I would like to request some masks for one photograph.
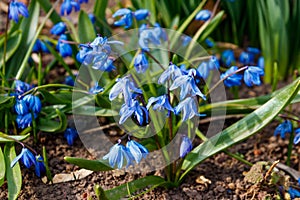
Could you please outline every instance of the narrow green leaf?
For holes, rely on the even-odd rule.
[[[86,43],[91,42],[95,39],[96,35],[93,24],[92,23],[88,16],[85,12],[81,10],[79,14],[78,27],[78,34],[80,42],[81,43]]]
[[[43,155],[43,157],[46,170],[46,174],[48,181],[52,181],[52,175],[50,170],[49,167],[48,159],[46,149],[44,145],[42,149]]]
[[[201,42],[205,40],[211,33],[212,32],[215,30],[221,21],[224,14],[224,11],[219,11],[221,12],[218,12],[216,16],[212,19],[203,32],[200,37],[199,41]]]
[[[159,186],[165,184],[166,182],[162,177],[156,176],[146,176],[146,177],[126,183],[112,189],[108,190],[105,191],[105,194],[108,199],[120,199],[128,195],[128,193],[132,194],[140,190],[144,189],[148,187],[155,186]]]
[[[109,171],[114,169],[110,167],[102,162],[98,160],[89,160],[81,158],[71,157],[66,157],[63,159],[70,163],[78,166],[82,168],[94,171]]]
[[[71,104],[72,102],[72,91],[62,91],[55,93],[49,91],[44,89],[40,89],[39,91],[42,95],[44,97],[44,101],[51,104]]]
[[[48,13],[53,6],[53,4],[48,0],[37,0],[45,12],[46,13]],[[61,21],[61,18],[59,14],[55,11],[49,16],[51,17],[49,17],[54,24],[55,24]]]
[[[14,104],[15,102],[15,98],[12,96],[6,96],[0,95],[0,110],[7,108],[11,108]]]
[[[2,150],[1,146],[0,148],[0,187],[3,185],[5,176],[5,171],[6,169],[5,164],[5,160]]]
[[[15,148],[14,143],[6,143],[5,148],[4,146],[4,151],[6,167],[6,176],[8,188],[8,200],[12,200],[17,199],[19,193],[21,189],[22,181],[22,177],[19,163],[16,163],[14,167],[12,169],[10,165],[12,161],[16,156]]]
[[[179,181],[182,181],[186,174],[202,161],[211,156],[245,139],[259,131],[275,118],[293,99],[299,90],[300,84],[299,78],[291,84],[262,106],[253,112],[237,122],[216,135],[210,138],[206,141],[202,143],[189,153],[184,160],[182,167],[185,172],[181,176]]]
[[[59,122],[50,119],[42,118],[39,119],[39,123],[37,125],[38,129],[45,132],[63,132],[67,127],[67,119],[65,114],[58,109],[56,109],[56,113],[59,119]]]
[[[17,31],[13,33],[8,37],[6,51],[6,56],[5,60],[7,61],[15,52],[18,48],[20,44],[21,40],[21,31]],[[3,48],[0,48],[0,60],[2,61],[3,59]],[[3,46],[4,38],[3,39],[1,38],[3,40],[0,40],[0,46]],[[3,63],[1,61],[0,66],[3,65],[1,64]]]
[[[1,132],[0,133],[0,143],[13,142],[15,140],[21,141],[27,139],[30,135],[30,133],[29,133],[25,135],[7,135]],[[11,138],[13,139],[8,139]],[[8,137],[10,138],[7,138]]]
[[[74,114],[79,115],[97,116],[109,117],[113,116],[117,116],[118,114],[118,112],[114,110],[102,108],[97,107],[93,106],[84,105],[79,107],[74,110]]]

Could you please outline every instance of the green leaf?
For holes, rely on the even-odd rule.
[[[56,109],[56,113],[59,118],[59,122],[57,122],[57,121],[44,118],[40,118],[39,121],[38,126],[37,126],[39,130],[46,132],[63,132],[67,127],[67,119],[65,114],[58,109]]]
[[[189,153],[185,158],[182,167],[183,170],[186,170],[181,176],[179,180],[180,182],[184,178],[186,174],[202,161],[211,156],[249,137],[259,131],[275,118],[293,99],[298,92],[300,85],[300,78],[295,81],[262,106],[253,112],[237,122],[216,135],[210,138],[206,141],[202,143]]]
[[[1,132],[0,133],[0,143],[14,142],[12,141],[16,140],[21,141],[27,139],[30,135],[30,133],[29,133],[25,135],[7,135]],[[8,138],[13,138],[11,139]]]
[[[96,37],[96,35],[93,24],[92,23],[88,16],[85,12],[81,10],[79,14],[78,27],[78,34],[80,42],[81,43],[85,43],[92,42]]]
[[[132,194],[147,187],[157,187],[162,185],[166,183],[166,182],[162,177],[156,176],[146,176],[146,177],[126,183],[112,189],[108,190],[105,191],[105,194],[108,199],[120,199],[128,195],[128,194]]]
[[[37,0],[45,12],[46,13],[48,13],[52,7],[54,5],[48,0]],[[59,14],[55,11],[49,16],[51,17],[49,17],[54,24],[55,24],[61,21],[61,18]]]
[[[7,61],[15,52],[20,44],[21,40],[21,35],[22,37],[21,31],[16,31],[10,35],[9,36],[7,42],[6,52],[6,56],[5,60]],[[2,61],[3,59],[3,48],[0,48],[0,60]],[[0,46],[3,47],[4,39],[5,38],[1,38],[0,42]],[[2,63],[1,61],[0,65],[2,65]]]
[[[118,112],[114,110],[102,108],[97,107],[93,106],[86,105],[78,107],[75,111],[74,109],[74,114],[79,115],[97,116],[109,117],[113,116],[117,116],[118,114]]]
[[[21,189],[22,181],[22,177],[19,163],[16,163],[14,167],[12,169],[11,166],[10,167],[12,161],[16,156],[15,148],[14,143],[6,143],[5,148],[4,146],[4,151],[6,167],[6,176],[8,188],[8,200],[12,200],[17,199],[19,193]]]
[[[5,160],[2,150],[1,146],[0,148],[0,187],[3,185],[5,176],[5,168],[6,170],[5,164]]]
[[[203,33],[201,35],[199,41],[200,39],[200,42],[204,41],[211,33],[212,32],[216,29],[218,25],[221,21],[224,14],[224,11],[219,11],[221,12],[218,12],[216,16],[212,19],[205,29]]]
[[[15,98],[12,96],[4,96],[0,95],[0,110],[7,108],[11,108],[14,104],[15,102]]]
[[[72,91],[62,91],[54,93],[44,89],[40,89],[39,91],[42,95],[47,103],[54,104],[71,104],[72,102]]]
[[[70,163],[78,166],[82,168],[94,171],[109,171],[114,169],[110,167],[102,162],[98,160],[89,160],[81,158],[71,157],[66,157],[63,159]]]

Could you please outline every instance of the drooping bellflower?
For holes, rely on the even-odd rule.
[[[188,154],[192,149],[193,148],[191,140],[186,136],[184,136],[183,135],[182,140],[180,147],[180,157],[182,158],[186,156],[186,154]]]
[[[125,26],[125,28],[127,28],[131,27],[133,20],[133,15],[132,11],[126,8],[124,8],[117,10],[113,15],[112,17],[114,18],[119,17],[121,18],[119,20],[114,22],[114,25],[117,26]]]
[[[133,140],[129,140],[126,145],[126,147],[129,151],[133,157],[137,164],[138,163],[140,162],[142,158],[146,158],[146,156],[147,156],[149,152],[148,152],[147,148],[144,147],[144,146],[137,142]]]
[[[32,52],[37,52],[50,53],[50,52],[46,45],[45,46],[45,42],[41,40],[37,39],[33,47]]]
[[[98,82],[95,82],[94,86],[90,88],[89,93],[92,94],[97,94],[105,90],[104,89],[104,88],[100,87],[102,86],[99,86]]]
[[[69,15],[72,11],[73,7],[75,11],[76,12],[80,10],[80,5],[77,1],[73,0],[64,0],[62,4],[61,3],[60,13],[62,16],[65,15]]]
[[[15,158],[14,159],[11,163],[11,167],[15,167],[13,166],[20,160],[21,160],[23,164],[24,164],[26,168],[30,168],[34,163],[35,165],[36,160],[35,157],[32,152],[28,149],[24,147],[23,146],[21,153]]]
[[[228,87],[238,86],[241,85],[241,81],[243,77],[242,75],[234,73],[238,70],[238,67],[234,66],[233,66],[229,69],[225,72],[226,73],[221,74],[220,79],[225,79],[223,78],[228,77],[224,80],[224,84]]]
[[[72,146],[74,142],[75,139],[78,138],[78,134],[76,129],[72,128],[67,128],[64,133],[64,137],[65,137],[69,145]]]
[[[158,84],[163,84],[167,81],[170,80],[174,80],[178,77],[183,75],[183,74],[180,68],[178,68],[175,64],[171,63],[170,63],[169,67],[161,74],[158,80]]]
[[[134,61],[134,66],[138,74],[139,73],[145,73],[145,72],[149,66],[149,64],[144,52],[141,52],[141,53],[137,55]]]
[[[59,38],[56,48],[58,50],[62,57],[72,56],[72,49],[70,45],[65,42],[66,40],[67,42],[67,36],[64,34],[62,34]]]
[[[146,9],[138,9],[140,10],[135,10],[137,11],[133,12],[135,19],[139,21],[142,20],[146,19],[149,15],[149,11]]]
[[[30,113],[28,113],[24,115],[17,115],[16,122],[18,126],[18,128],[23,129],[24,129],[30,126],[32,122],[32,114]],[[34,112],[34,118],[38,117],[37,116],[36,112],[35,114]]]
[[[35,162],[35,174],[39,177],[46,172],[46,170],[43,157],[39,155],[35,156],[36,161]]]
[[[141,106],[139,102],[137,100],[133,99],[132,99],[130,104],[128,106],[126,103],[122,105],[122,106],[119,113],[121,117],[119,121],[119,124],[123,124],[129,117],[131,117],[139,124],[137,125],[143,126],[147,125],[149,122],[149,114],[147,110],[144,106]]]
[[[254,66],[250,66],[245,70],[244,75],[244,81],[247,86],[250,87],[254,85],[260,85],[261,83],[260,76],[263,76],[264,74],[264,70],[261,68]]]
[[[200,11],[199,11],[195,17],[196,20],[203,21],[208,21],[206,20],[210,19],[211,15],[211,11],[209,10],[202,10]]]
[[[60,36],[60,35],[65,33],[66,29],[66,24],[64,22],[60,22],[56,24],[51,28],[50,33],[56,35]]]
[[[21,2],[19,2],[16,0],[11,0],[9,4],[8,13],[9,20],[14,20],[17,24],[19,20],[19,15],[21,15],[28,18],[29,14],[28,10],[25,4]]]
[[[297,128],[295,131],[295,136],[293,142],[295,145],[299,143],[300,141],[300,128]]]
[[[153,97],[149,98],[147,106],[146,107],[148,111],[151,105],[153,109],[154,110],[160,110],[158,111],[166,110],[171,111],[173,112],[174,110],[171,105],[170,103],[167,95],[163,95],[158,97]]]
[[[223,51],[221,56],[221,60],[227,67],[229,66],[234,62],[235,62],[234,52],[230,49]]]
[[[274,132],[274,136],[278,136],[276,135],[280,134],[280,136],[283,140],[285,138],[285,134],[287,133],[291,133],[292,131],[292,124],[290,120],[285,120],[284,122],[277,126]]]
[[[174,112],[177,116],[181,111],[182,113],[182,121],[187,121],[185,120],[190,119],[194,117],[195,116],[204,116],[198,113],[198,108],[196,99],[193,97],[187,97],[177,105],[174,109]]]

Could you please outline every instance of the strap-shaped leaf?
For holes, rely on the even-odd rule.
[[[300,80],[299,78],[275,96],[262,106],[234,124],[224,130],[206,141],[202,143],[189,153],[184,160],[182,167],[185,171],[181,176],[179,181],[183,181],[182,180],[186,174],[202,161],[211,156],[229,147],[234,144],[243,140],[254,134],[260,130],[273,120],[293,99],[298,92],[300,84]]]
[[[1,132],[0,133],[0,143],[13,142],[15,140],[21,141],[27,139],[30,135],[30,133],[29,133],[25,135],[7,135]],[[13,138],[11,139],[8,138]]]
[[[16,163],[14,167],[12,169],[10,166],[12,161],[16,156],[15,148],[14,143],[10,143],[6,143],[6,144],[4,148],[4,151],[6,167],[6,176],[8,188],[8,200],[12,200],[17,199],[19,193],[21,189],[22,181],[22,177],[20,168],[19,163]]]
[[[78,25],[78,34],[80,41],[80,43],[84,43],[91,42],[95,39],[96,35],[94,27],[91,21],[88,16],[85,12],[81,10],[79,14]]]
[[[114,169],[108,166],[102,162],[97,160],[89,160],[81,158],[71,157],[65,157],[64,159],[68,162],[72,164],[76,165],[82,168],[94,171],[107,171],[112,170]]]
[[[6,170],[5,164],[5,160],[2,150],[1,146],[0,148],[0,187],[3,185],[5,176],[5,168]]]

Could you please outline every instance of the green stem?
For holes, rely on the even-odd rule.
[[[37,126],[33,111],[31,113],[32,120],[33,132],[34,142],[36,145],[37,141]]]
[[[55,87],[61,88],[74,89],[72,88],[74,87],[63,84],[46,84],[48,85],[43,85],[35,87],[28,91],[22,94],[22,96],[24,96],[28,94],[33,93],[40,89],[49,88],[54,88],[52,87],[56,88]]]
[[[3,49],[3,58],[2,73],[3,77],[2,78],[2,86],[5,86],[6,80],[4,76],[5,76],[6,64],[6,55],[7,47],[8,33],[9,17],[7,14],[5,29],[5,37]]]
[[[39,58],[38,71],[38,86],[41,86],[42,84],[42,59],[41,54],[39,54]]]
[[[8,118],[9,120],[8,114],[9,116],[9,113],[7,109],[5,109],[5,133],[8,133],[8,128],[9,122]]]
[[[293,130],[290,134],[289,142],[288,147],[287,157],[287,161],[286,162],[287,166],[290,166],[291,162],[290,160],[291,158],[293,143],[294,137]]]

